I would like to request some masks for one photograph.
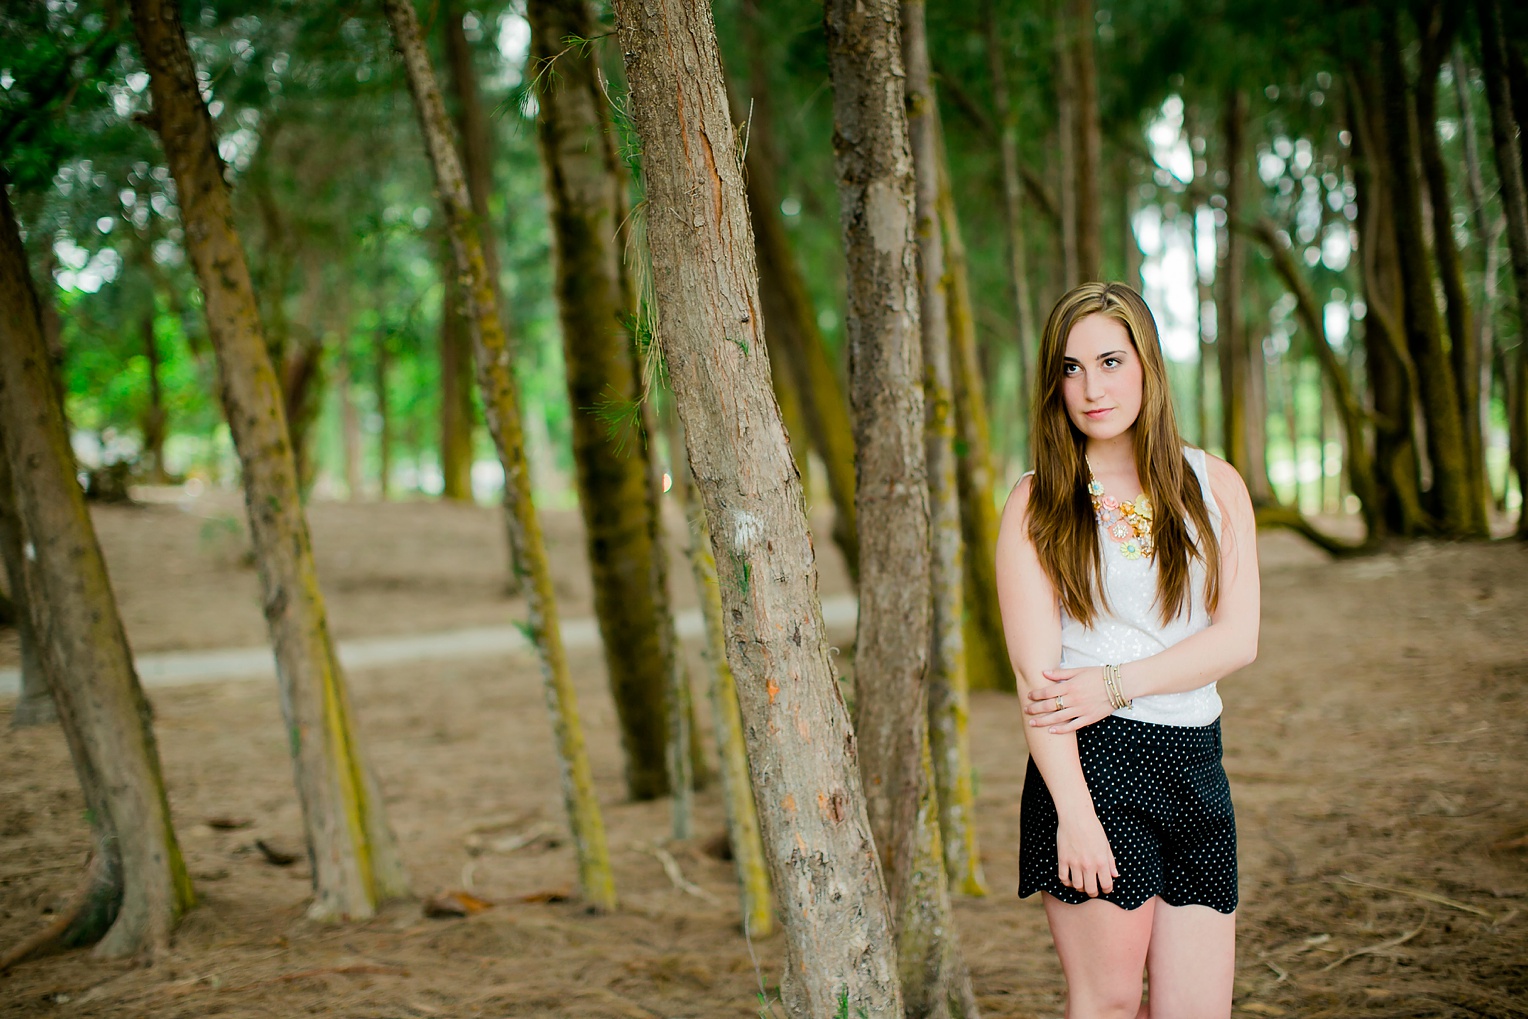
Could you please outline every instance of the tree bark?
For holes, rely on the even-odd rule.
[[[1415,369],[1400,328],[1400,282],[1388,164],[1383,155],[1386,149],[1384,120],[1378,113],[1380,88],[1377,77],[1368,67],[1351,66],[1348,73],[1353,163],[1364,301],[1366,305],[1364,359],[1376,420],[1375,451],[1376,473],[1387,531],[1408,537],[1433,529],[1431,521],[1421,503],[1418,454],[1413,426],[1416,386]]]
[[[835,512],[833,539],[843,553],[851,578],[858,579],[858,536],[855,503],[855,454],[849,405],[818,325],[816,313],[783,221],[776,170],[779,163],[774,138],[772,110],[757,0],[742,0],[742,23],[748,55],[751,107],[746,152],[748,200],[755,235],[761,302],[769,333],[766,339],[772,366],[783,360],[788,375],[774,380],[777,393],[793,387],[807,425],[811,443],[822,460]]]
[[[1073,123],[1074,137],[1072,141],[1076,179],[1074,189],[1078,283],[1101,278],[1102,258],[1101,136],[1094,40],[1096,33],[1095,0],[1065,0],[1065,19],[1071,71],[1076,90]]]
[[[411,0],[384,0],[384,10],[403,60],[443,209],[456,267],[468,299],[465,321],[471,336],[488,424],[504,470],[514,560],[524,564],[529,618],[525,628],[539,652],[561,773],[564,799],[577,856],[581,896],[595,909],[614,909],[616,902],[608,851],[561,634],[547,555],[531,495],[516,387],[508,345],[487,270],[459,158],[450,133],[443,102]]]
[[[599,626],[625,754],[627,792],[636,800],[665,796],[670,786],[665,757],[669,676],[660,640],[667,623],[653,572],[662,549],[654,539],[655,506],[648,498],[648,465],[638,403],[645,398],[626,323],[633,310],[623,287],[620,252],[615,235],[624,203],[593,56],[565,44],[565,38],[587,38],[594,31],[587,6],[579,0],[533,0],[526,9],[532,26],[532,60],[548,84],[539,93],[538,130],[551,219],[559,316],[562,329],[580,509],[583,516]]]
[[[1478,366],[1477,407],[1473,418],[1481,430],[1476,440],[1483,449],[1486,443],[1493,389],[1493,353],[1495,346],[1494,322],[1500,286],[1500,238],[1505,229],[1505,217],[1499,214],[1488,219],[1477,126],[1469,82],[1469,70],[1464,60],[1462,44],[1456,43],[1452,54],[1451,67],[1456,100],[1459,106],[1460,124],[1466,168],[1466,185],[1472,220],[1482,253],[1478,268],[1482,279],[1478,312],[1475,317],[1474,356]],[[1494,498],[1488,478],[1485,490],[1488,498]]]
[[[1217,274],[1217,342],[1220,370],[1223,444],[1227,459],[1242,475],[1255,505],[1267,505],[1275,501],[1267,476],[1264,444],[1266,408],[1261,389],[1263,360],[1260,347],[1249,340],[1243,304],[1246,291],[1246,244],[1239,231],[1229,227],[1224,231],[1220,265]],[[1245,139],[1248,107],[1246,94],[1238,89],[1226,101],[1223,126],[1228,183],[1225,191],[1227,224],[1238,222],[1244,215],[1243,207],[1247,199],[1248,152]]]
[[[886,897],[858,772],[856,741],[835,680],[818,598],[815,562],[801,488],[771,391],[742,172],[708,5],[691,0],[617,0],[615,10],[643,159],[657,329],[711,535],[728,629],[728,660],[735,674],[762,832],[787,941],[781,992],[788,1013],[801,1017],[847,1013],[889,1018],[902,1012]]]
[[[312,864],[314,898],[308,913],[315,918],[370,917],[380,902],[407,894],[406,879],[376,782],[361,753],[348,692],[328,630],[277,379],[269,359],[243,249],[234,230],[228,192],[221,174],[211,119],[201,96],[178,5],[165,0],[134,0],[133,23],[150,78],[155,124],[174,178],[190,256],[203,292],[209,333],[218,355],[221,397],[242,467],[247,510],[261,579],[264,612],[274,645],[281,695]]]
[[[168,429],[168,420],[163,398],[163,389],[160,378],[162,365],[155,333],[155,316],[151,293],[149,307],[141,321],[141,331],[148,368],[149,401],[142,418],[143,449],[148,465],[148,478],[157,483],[164,483],[168,478],[164,463],[164,447]]]
[[[911,863],[920,788],[919,750],[925,729],[926,678],[931,630],[929,531],[912,161],[904,103],[904,75],[897,5],[891,0],[857,3],[829,2],[826,13],[829,66],[834,86],[834,142],[847,277],[847,335],[857,458],[856,493],[861,553],[860,603],[855,658],[855,723],[870,820],[895,915],[903,902]]]
[[[954,421],[943,241],[938,208],[940,141],[935,115],[937,102],[931,79],[923,0],[901,0],[901,52],[906,84],[906,129],[913,174],[918,331],[909,344],[919,347],[923,416],[921,432],[926,479],[926,545],[916,552],[929,561],[928,672],[909,683],[914,704],[918,685],[925,686],[928,730],[916,747],[897,746],[895,750],[916,755],[917,802],[911,823],[909,864],[898,922],[898,951],[904,1002],[909,1016],[973,1016],[974,997],[960,953],[950,902],[951,877],[976,894],[984,893],[975,836],[966,720],[968,712],[965,669],[962,550],[958,488],[955,477]],[[887,724],[905,724],[899,706],[879,705]],[[857,709],[871,692],[857,668]],[[897,688],[873,691],[880,696],[904,697]],[[866,663],[863,645],[856,650],[857,667]],[[868,426],[884,433],[892,429],[871,419]],[[930,748],[937,745],[941,759],[936,763]],[[882,584],[891,579],[883,564]],[[886,378],[869,379],[885,388]],[[885,565],[898,561],[894,552]],[[946,846],[944,830],[953,836]]]
[[[31,612],[25,580],[25,562],[23,553],[26,543],[17,509],[14,485],[8,459],[4,454],[3,426],[0,426],[0,558],[3,562],[19,645],[20,659],[20,687],[18,699],[11,717],[11,728],[19,728],[55,722],[58,717],[44,660],[31,619]]]
[[[729,842],[738,878],[743,931],[749,938],[770,936],[775,928],[768,869],[748,765],[747,748],[736,682],[727,660],[727,633],[710,531],[684,451],[682,428],[675,416],[669,429],[676,491],[688,523],[686,552],[699,596],[705,632],[705,657],[710,670],[709,697],[719,758],[722,790]]]
[[[1491,114],[1491,127],[1520,321],[1528,321],[1528,194],[1524,183],[1523,150],[1518,132],[1522,123],[1508,79],[1502,11],[1498,0],[1477,0],[1477,10],[1481,26],[1483,71]],[[1528,492],[1528,343],[1519,342],[1516,360],[1515,379],[1509,389],[1516,397],[1509,402],[1513,459],[1521,492]],[[1528,496],[1524,498],[1515,533],[1519,539],[1528,540]]]
[[[964,598],[967,608],[965,633],[968,685],[971,690],[1014,690],[1016,682],[1008,655],[996,594],[995,560],[998,520],[995,502],[990,430],[980,366],[965,249],[955,206],[947,156],[941,143],[938,204],[945,251],[951,365],[956,429],[956,466],[964,548]]]
[[[1394,220],[1404,302],[1403,328],[1407,344],[1418,370],[1419,392],[1426,422],[1426,443],[1432,470],[1431,498],[1444,534],[1456,537],[1480,536],[1479,513],[1472,513],[1462,421],[1452,365],[1446,353],[1422,222],[1421,195],[1418,178],[1418,142],[1412,107],[1413,89],[1409,86],[1399,49],[1398,14],[1390,20],[1380,47],[1380,71],[1383,88],[1383,104],[1393,196]]]
[[[378,457],[378,498],[385,503],[391,498],[391,477],[393,434],[394,427],[388,389],[388,382],[391,357],[388,347],[386,331],[379,326],[374,342],[374,392],[378,425],[377,439]]]
[[[983,0],[983,17],[992,100],[998,128],[1009,276],[1009,294],[1015,316],[1019,399],[1014,410],[1024,431],[1024,441],[1019,445],[1018,454],[1021,462],[1027,462],[1027,412],[1031,396],[1030,361],[1038,349],[1038,339],[1031,297],[1025,244],[1021,176],[1018,155],[1017,120],[1010,101],[1004,55],[994,0]],[[939,755],[936,746],[935,758],[937,774]]]
[[[87,896],[89,906],[68,936],[75,944],[99,938],[95,953],[100,957],[153,956],[166,950],[176,922],[194,903],[194,894],[173,829],[148,704],[140,688],[98,541],[75,473],[66,425],[53,383],[38,304],[15,216],[4,188],[0,187],[0,428],[20,528],[28,543],[17,602],[27,607],[50,680],[52,693],[83,789],[97,854],[109,861]]]
[[[1326,332],[1322,308],[1304,273],[1299,269],[1292,251],[1278,239],[1277,228],[1264,218],[1257,223],[1257,232],[1273,260],[1275,270],[1296,299],[1296,310],[1300,321],[1311,337],[1313,349],[1327,385],[1335,400],[1345,439],[1347,468],[1353,492],[1360,502],[1360,513],[1365,525],[1365,545],[1373,546],[1385,537],[1386,531],[1383,508],[1365,429],[1366,414],[1349,380],[1346,369],[1331,346]]]
[[[463,298],[449,241],[441,241],[441,272],[442,296],[439,333],[440,396],[439,451],[443,499],[469,503],[473,498],[471,479],[475,407],[472,398],[472,355],[468,332],[463,321]]]
[[[1419,156],[1430,210],[1432,250],[1445,301],[1449,360],[1455,385],[1454,400],[1461,426],[1462,480],[1467,489],[1468,526],[1472,534],[1483,537],[1490,533],[1487,517],[1488,495],[1485,471],[1480,396],[1480,360],[1462,259],[1454,238],[1453,202],[1437,127],[1437,94],[1439,73],[1462,17],[1462,4],[1414,5],[1421,42],[1415,98]]]
[[[976,837],[968,730],[969,709],[964,630],[964,579],[959,490],[956,479],[955,416],[950,349],[946,266],[938,206],[940,143],[935,116],[936,98],[930,79],[923,3],[902,3],[903,48],[907,73],[908,130],[915,175],[916,236],[919,255],[920,315],[931,553],[932,621],[928,699],[932,769],[937,795],[932,799],[941,829],[943,872],[966,895],[986,894]],[[904,994],[913,995],[904,981]]]

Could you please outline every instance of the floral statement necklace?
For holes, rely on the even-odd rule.
[[[1103,526],[1111,539],[1119,544],[1121,553],[1128,561],[1151,557],[1153,553],[1152,534],[1153,511],[1147,495],[1143,492],[1132,501],[1121,502],[1105,493],[1102,484],[1095,479],[1090,464],[1088,489],[1097,521]]]

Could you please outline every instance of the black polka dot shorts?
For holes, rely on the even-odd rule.
[[[1202,904],[1230,914],[1238,905],[1235,817],[1222,760],[1220,721],[1201,727],[1170,726],[1111,716],[1077,731],[1081,766],[1120,873],[1102,899],[1132,910],[1157,895],[1170,905]],[[1020,897],[1043,891],[1066,903],[1086,903],[1089,895],[1060,883],[1056,841],[1058,822],[1054,801],[1038,770],[1030,758],[1022,794],[1020,848]]]

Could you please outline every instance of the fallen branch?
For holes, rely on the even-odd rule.
[[[1485,910],[1432,893],[1415,891],[1367,882],[1348,874],[1343,874],[1342,880],[1358,886],[1407,896],[1478,915],[1494,923],[1494,916]]]
[[[333,975],[380,975],[409,976],[409,970],[400,966],[367,963],[315,968],[281,975],[252,983],[220,988],[224,993],[242,991],[278,983],[287,983],[318,976]]]
[[[1363,955],[1376,954],[1398,946],[1405,943],[1413,938],[1421,932],[1424,926],[1420,924],[1417,928],[1391,940],[1349,952],[1321,969],[1320,972],[1326,972],[1334,969],[1352,959]]]
[[[1353,557],[1375,551],[1375,545],[1349,542],[1323,532],[1299,511],[1288,507],[1277,505],[1266,505],[1255,508],[1255,520],[1258,528],[1280,527],[1293,531],[1333,556],[1339,558]]]
[[[87,861],[86,872],[68,906],[49,924],[13,947],[0,954],[0,974],[24,960],[48,951],[64,936],[83,913],[91,900],[93,892],[104,868],[104,856],[93,851]]]
[[[671,882],[677,889],[715,905],[721,904],[717,898],[705,889],[685,879],[675,858],[666,849],[641,843],[634,843],[632,848],[657,858]]]

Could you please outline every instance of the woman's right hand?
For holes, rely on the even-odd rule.
[[[1107,836],[1098,817],[1090,812],[1085,818],[1060,819],[1057,832],[1057,849],[1058,871],[1062,884],[1094,897],[1112,891],[1114,880],[1119,874]]]

